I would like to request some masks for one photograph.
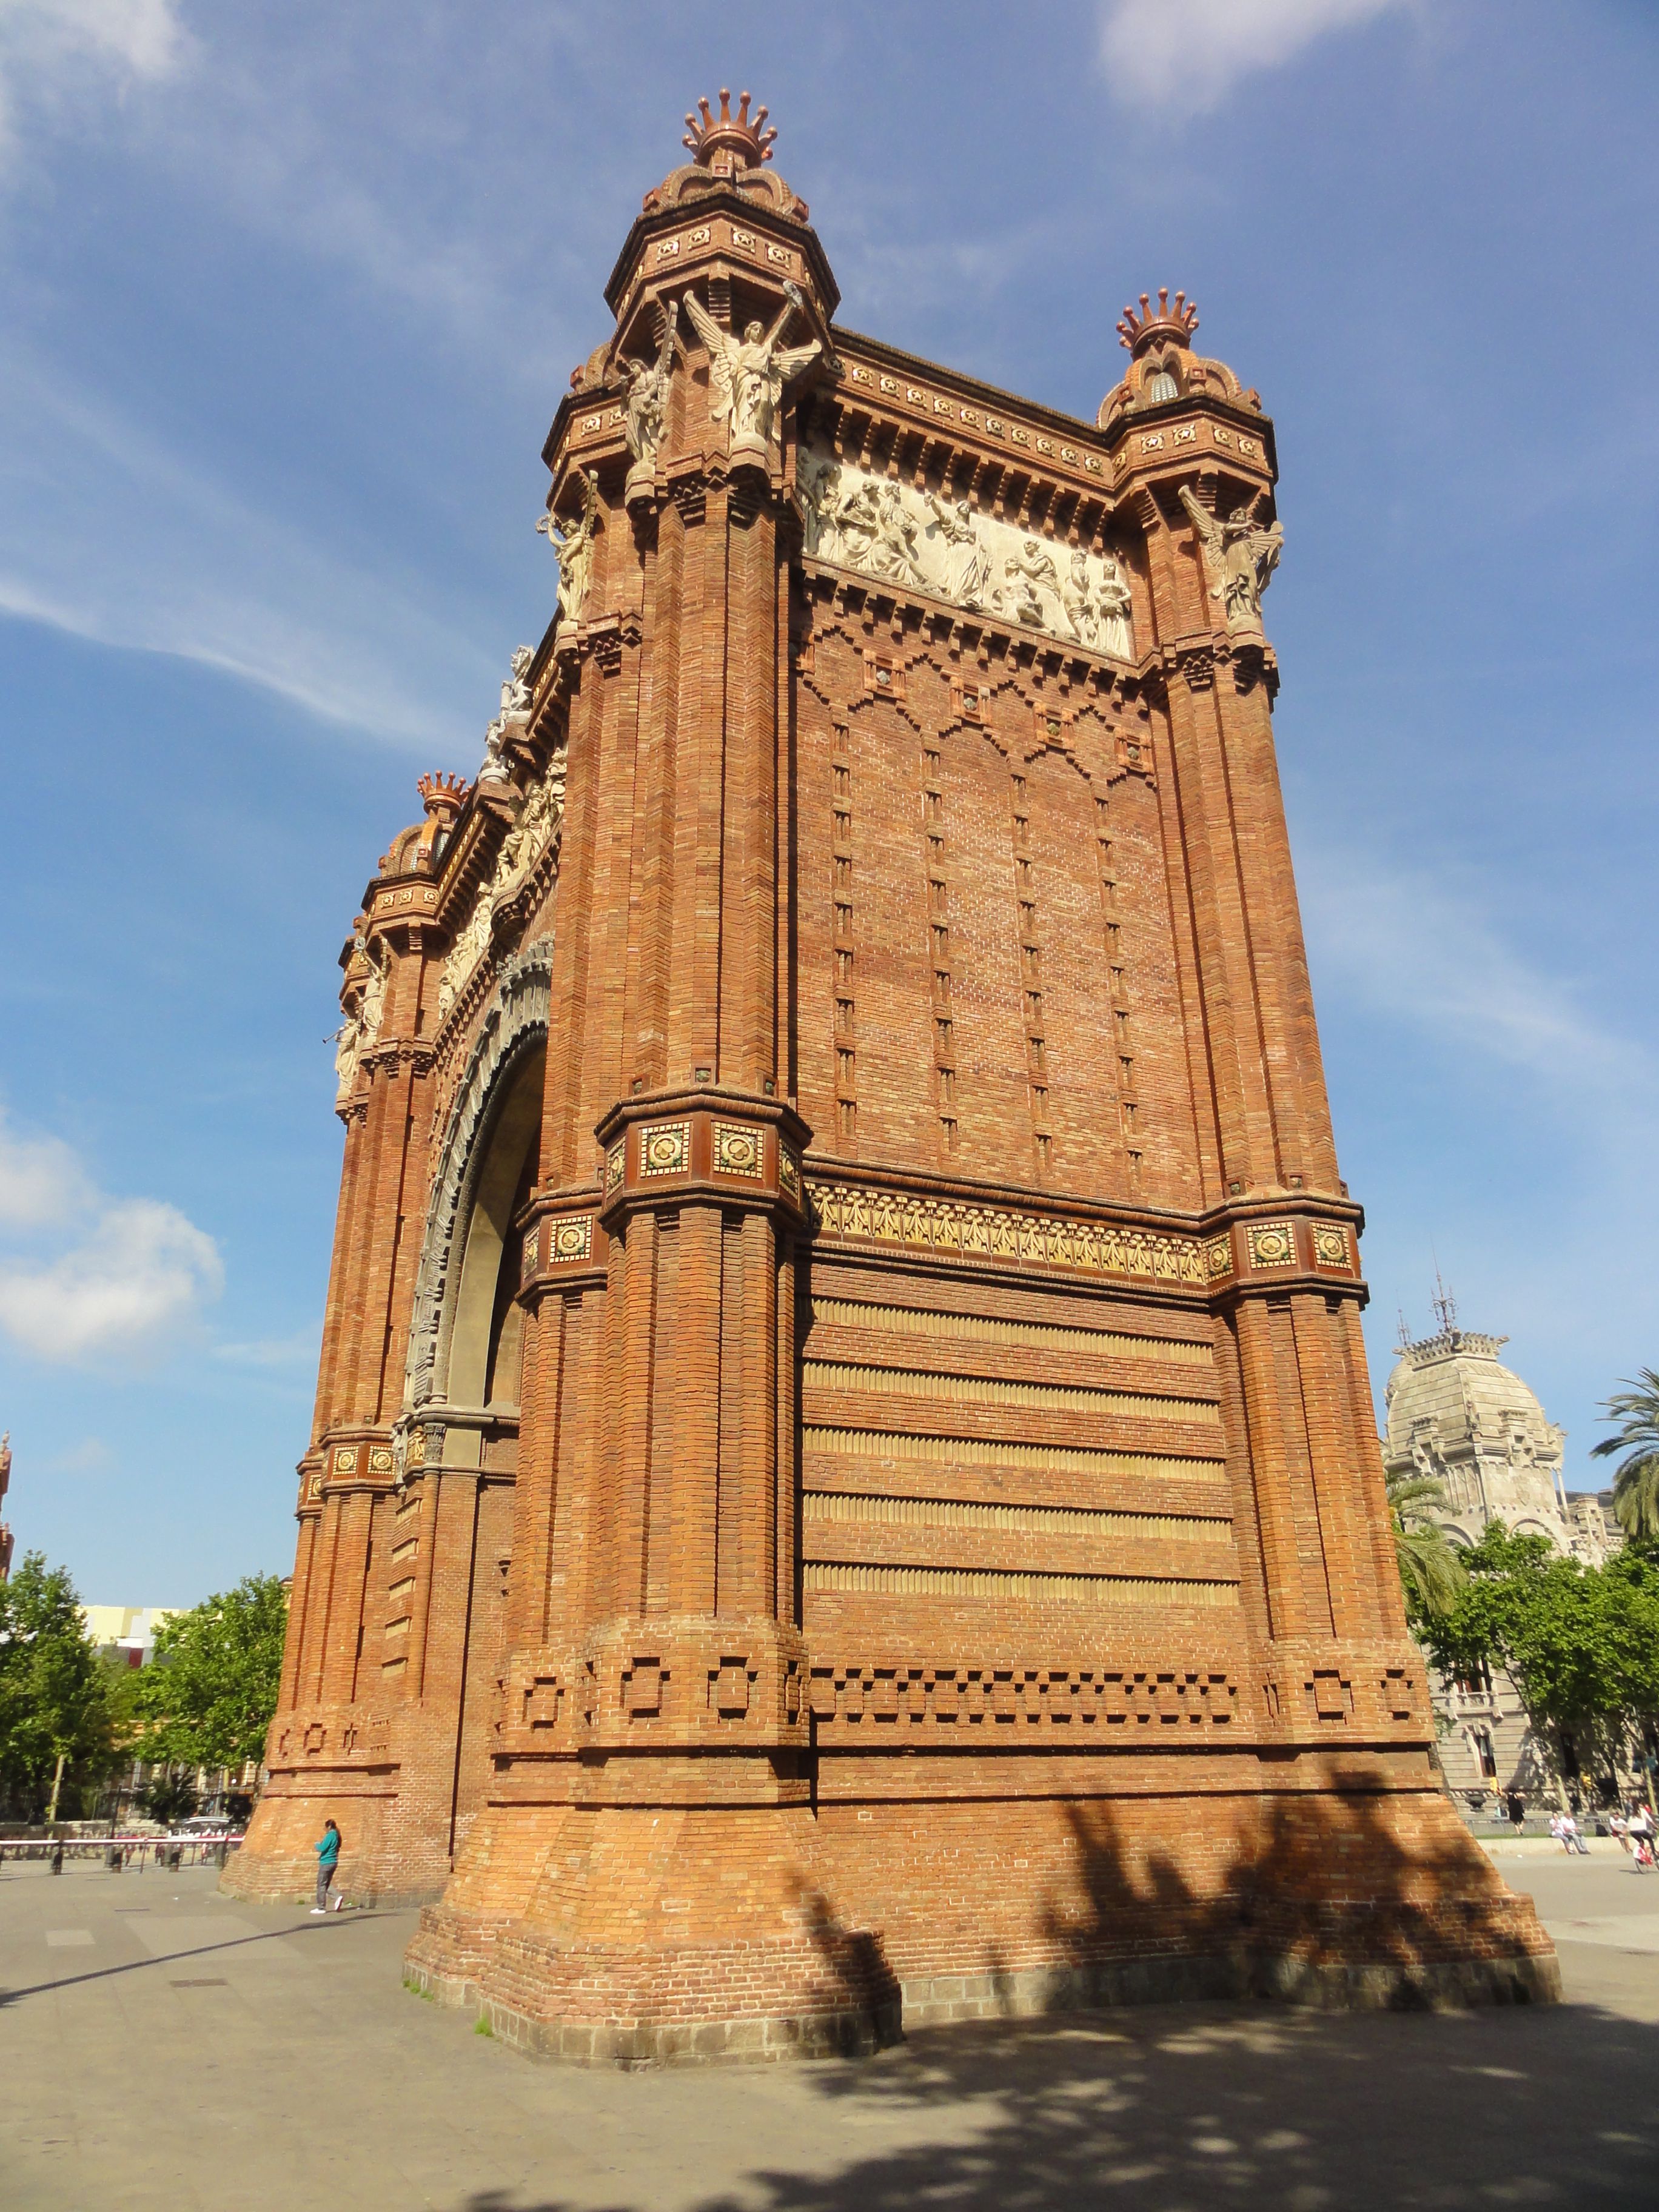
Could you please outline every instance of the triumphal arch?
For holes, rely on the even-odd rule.
[[[570,380],[545,447],[551,623],[513,663],[476,779],[423,778],[424,818],[392,840],[343,955],[343,1182],[270,1784],[230,1881],[248,1895],[302,1886],[323,1815],[340,1820],[352,1893],[428,1899],[409,1971],[535,2050],[625,2061],[866,2047],[911,2022],[1133,1997],[1257,1989],[1330,2001],[1550,1994],[1553,1954],[1435,1790],[1422,1661],[1405,1634],[1360,1331],[1359,1218],[1334,1156],[1271,732],[1278,671],[1261,606],[1279,551],[1273,424],[1230,368],[1195,350],[1193,307],[1144,295],[1118,325],[1128,365],[1090,423],[854,334],[805,204],[769,164],[773,132],[725,96],[690,119],[688,161],[648,193],[605,292],[615,326]]]

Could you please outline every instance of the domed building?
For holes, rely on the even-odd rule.
[[[1389,1480],[1419,1474],[1442,1483],[1447,1503],[1437,1516],[1455,1546],[1473,1546],[1495,1518],[1513,1533],[1542,1535],[1563,1553],[1598,1566],[1624,1540],[1611,1512],[1611,1492],[1571,1496],[1562,1479],[1565,1431],[1549,1420],[1535,1394],[1498,1356],[1508,1338],[1461,1329],[1450,1295],[1443,1292],[1434,1301],[1440,1329],[1421,1341],[1405,1340],[1385,1389],[1384,1468]],[[1483,1674],[1480,1680],[1438,1680],[1434,1693],[1435,1708],[1452,1723],[1438,1747],[1449,1783],[1458,1792],[1536,1787],[1539,1768],[1519,1698],[1508,1676]]]

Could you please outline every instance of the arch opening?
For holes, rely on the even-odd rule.
[[[452,1406],[516,1408],[519,1400],[523,1312],[516,1299],[522,1276],[523,1234],[514,1224],[533,1187],[538,1165],[545,1060],[545,1041],[539,1041],[512,1063],[484,1133],[471,1183],[449,1343],[445,1396]]]

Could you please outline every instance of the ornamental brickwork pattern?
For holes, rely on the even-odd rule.
[[[1436,1792],[1422,1674],[1405,1632],[1359,1328],[1358,1213],[1337,1172],[1274,758],[1264,596],[1280,557],[1272,424],[1230,369],[1197,354],[1185,298],[1125,312],[1126,373],[1087,423],[841,329],[838,290],[803,203],[769,165],[774,131],[726,95],[688,118],[688,161],[647,196],[605,292],[615,325],[573,377],[546,441],[549,629],[512,658],[475,781],[434,775],[368,889],[346,957],[336,1074],[345,1154],[270,1789],[228,1882],[252,1895],[304,1888],[321,1818],[340,1820],[351,1893],[426,1900],[407,1972],[532,2051],[626,2063],[871,2048],[911,2019],[1254,1987],[1328,2002],[1550,1996],[1553,1954]]]

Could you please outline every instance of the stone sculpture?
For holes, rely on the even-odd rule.
[[[740,339],[722,330],[711,313],[689,292],[685,299],[686,310],[709,358],[713,394],[709,411],[712,420],[727,422],[732,445],[756,445],[769,452],[785,384],[811,364],[823,350],[817,339],[800,348],[782,348],[781,340],[796,312],[805,310],[805,297],[792,282],[784,286],[787,301],[767,331],[757,319],[749,321]]]
[[[990,580],[991,562],[967,501],[949,501],[929,491],[926,502],[934,520],[927,527],[951,551],[939,564],[948,597],[963,608],[975,611],[980,607]]]
[[[598,490],[596,472],[589,469],[580,477],[582,505],[580,519],[568,529],[562,530],[550,510],[538,520],[537,532],[546,536],[559,562],[558,611],[562,620],[573,623],[578,619],[592,581],[594,543],[598,522]]]
[[[988,613],[1121,659],[1133,657],[1130,592],[1114,557],[1024,534],[943,489],[921,491],[808,446],[799,453],[795,496],[802,520],[802,556],[921,590],[966,611]]]
[[[653,473],[665,428],[678,335],[678,301],[670,304],[659,349],[653,361],[625,360],[623,366],[626,386],[624,405],[624,432],[635,465],[629,477]]]
[[[378,1038],[383,1018],[390,969],[389,958],[375,940],[359,945],[359,954],[369,969],[356,1006],[348,1008],[342,1028],[336,1033],[337,1104],[351,1090],[364,1050]]]
[[[527,728],[532,708],[532,693],[526,677],[534,655],[531,647],[520,645],[512,654],[509,678],[501,684],[499,715],[487,726],[485,760],[479,771],[478,782],[501,783],[508,781],[508,770],[502,757],[506,738],[512,731]]]
[[[438,999],[439,1021],[446,1020],[464,986],[489,947],[495,908],[527,875],[541,858],[563,817],[566,755],[562,748],[554,754],[544,775],[526,794],[503,844],[491,878],[481,887],[471,910],[449,951],[440,978]]]
[[[1283,532],[1279,523],[1263,529],[1257,522],[1261,495],[1256,495],[1226,518],[1212,515],[1200,503],[1188,485],[1181,486],[1181,499],[1202,542],[1212,577],[1208,596],[1220,603],[1229,632],[1255,630],[1261,627],[1261,595],[1278,564],[1283,547]]]

